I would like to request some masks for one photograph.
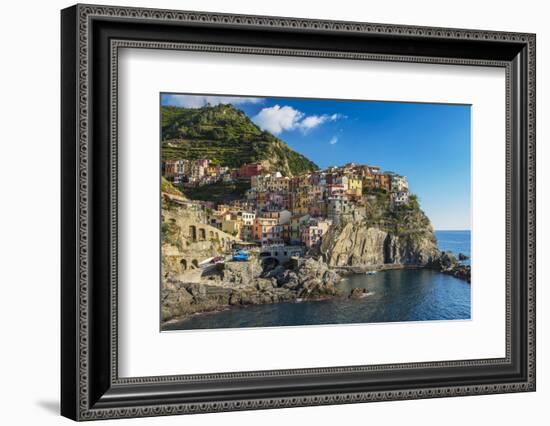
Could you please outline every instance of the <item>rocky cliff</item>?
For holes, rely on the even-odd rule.
[[[440,255],[433,229],[428,218],[420,209],[415,198],[410,206],[400,209],[390,210],[389,206],[375,223],[370,216],[356,218],[346,223],[331,227],[323,239],[320,249],[320,253],[329,266],[336,266],[340,267],[349,266],[377,266],[386,264],[427,266],[433,263]]]
[[[420,265],[428,265],[440,255],[433,233],[428,231],[411,235],[395,235],[380,229],[359,223],[347,223],[341,228],[333,228],[326,235],[321,246],[321,252],[326,262],[331,266],[371,266],[387,264]]]

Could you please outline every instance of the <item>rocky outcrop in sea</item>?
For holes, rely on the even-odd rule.
[[[461,262],[469,257],[464,255],[456,257],[451,251],[441,252],[442,253],[428,266],[443,273],[444,273],[466,281],[469,283],[471,282],[471,266]]]

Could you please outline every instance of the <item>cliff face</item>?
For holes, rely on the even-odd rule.
[[[367,228],[367,226],[356,223],[348,223],[341,228],[335,227],[331,227],[329,231],[323,239],[321,246],[321,251],[327,263],[331,266],[349,266],[381,264],[386,263],[386,241],[388,237],[388,233],[376,228]]]
[[[430,264],[440,255],[433,229],[428,218],[420,209],[416,199],[411,205],[404,209],[392,211],[382,204],[383,219],[374,224],[372,216],[357,219],[339,226],[332,227],[323,239],[320,250],[326,262],[331,266],[370,266],[388,264],[417,265],[422,266]]]
[[[321,247],[321,253],[329,266],[367,266],[387,264],[420,265],[426,265],[432,262],[440,255],[433,232],[429,230],[407,235],[394,235],[378,228],[371,227],[357,222],[355,223],[348,223],[341,228],[334,228],[329,231],[323,240]]]

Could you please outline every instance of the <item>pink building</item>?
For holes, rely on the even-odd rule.
[[[208,168],[209,164],[209,160],[207,159],[199,159],[195,162],[198,167]]]
[[[329,228],[332,223],[330,220],[321,220],[311,219],[308,223],[304,228],[302,232],[302,242],[309,248],[313,247],[321,242],[323,235],[327,232]]]
[[[280,209],[284,209],[288,207],[288,197],[281,193],[270,192],[266,192],[268,193],[265,193],[265,198],[264,202],[267,207],[271,207]]]

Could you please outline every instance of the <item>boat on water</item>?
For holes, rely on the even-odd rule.
[[[367,291],[365,290],[359,297],[359,299],[362,299],[370,296],[374,294],[375,293],[371,291]]]
[[[373,275],[377,274],[377,271],[368,271],[364,274],[369,275]]]

